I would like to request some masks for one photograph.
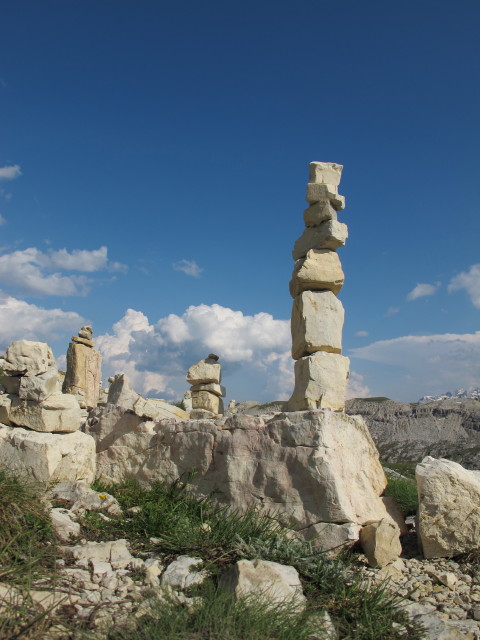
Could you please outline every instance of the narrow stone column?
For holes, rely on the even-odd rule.
[[[92,338],[93,334],[91,325],[82,327],[77,336],[73,336],[67,352],[67,369],[63,385],[63,392],[74,395],[82,408],[90,409],[96,407],[99,400],[101,386],[101,354],[93,348],[95,343]]]
[[[290,293],[294,299],[291,320],[292,342],[292,356],[295,361],[295,388],[287,406],[290,411],[313,409],[329,409],[335,411],[343,411],[349,374],[349,359],[341,355],[344,314],[343,306],[337,296],[344,282],[344,277],[337,249],[344,245],[348,236],[347,226],[337,220],[337,212],[345,208],[345,198],[337,193],[343,166],[335,163],[312,162],[309,166],[309,180],[306,197],[309,206],[304,212],[305,231],[295,243],[293,253],[295,264],[290,285]]]

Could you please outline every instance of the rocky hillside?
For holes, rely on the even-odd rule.
[[[357,414],[364,417],[383,460],[392,462],[407,461],[420,461],[426,454],[438,458],[443,456],[456,461],[469,468],[480,469],[480,400],[467,398],[463,399],[454,398],[428,403],[402,403],[382,398],[375,399],[354,399],[347,402],[346,412],[352,415]]]

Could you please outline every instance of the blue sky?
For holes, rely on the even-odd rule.
[[[222,1],[174,3],[124,0],[18,0],[2,6],[0,49],[0,349],[19,337],[49,341],[61,365],[70,337],[85,322],[92,323],[104,358],[104,378],[119,370],[128,372],[137,391],[170,399],[180,398],[187,386],[183,376],[189,365],[213,350],[220,354],[228,398],[268,400],[288,396],[292,386],[289,325],[291,306],[288,284],[293,266],[291,250],[302,229],[309,161],[330,161],[345,165],[340,190],[348,202],[341,218],[350,227],[347,245],[339,251],[346,277],[340,296],[345,308],[344,353],[351,358],[352,395],[386,395],[398,400],[415,400],[421,395],[480,385],[480,257],[479,252],[480,114],[480,5],[475,1],[359,1],[318,2]]]

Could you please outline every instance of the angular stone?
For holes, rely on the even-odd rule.
[[[469,471],[456,462],[444,459],[435,459],[429,456],[416,466],[416,478],[419,498],[418,517],[418,533],[425,558],[445,557],[452,556],[478,548],[479,544],[480,520],[480,471]]]
[[[206,358],[201,360],[190,367],[186,376],[186,380],[192,385],[211,383],[215,383],[220,384],[221,380],[221,365],[213,358]]]
[[[0,385],[4,387],[7,394],[18,395],[22,378],[21,376],[10,376],[6,375],[4,376],[0,376]]]
[[[182,409],[159,399],[146,399],[140,396],[139,397],[134,406],[135,413],[143,418],[146,418],[157,421],[164,419],[178,419],[183,420],[188,419],[188,413]]]
[[[329,220],[316,227],[311,227],[306,229],[300,238],[295,241],[293,252],[293,259],[297,260],[306,256],[309,250],[314,249],[320,250],[325,249],[335,250],[344,245],[348,237],[348,229],[346,224],[333,220]]]
[[[342,347],[342,331],[344,319],[344,311],[342,303],[331,291],[304,291],[294,299],[293,303],[291,319],[292,349],[292,356],[295,360],[319,351],[333,353],[341,353]]]
[[[7,375],[18,375],[33,376],[44,373],[55,361],[51,350],[46,343],[26,340],[19,340],[11,343],[7,349],[5,359],[1,366]]]
[[[99,397],[101,381],[101,364],[102,358],[99,352],[84,344],[80,344],[76,342],[70,342],[67,353],[67,369],[63,385],[63,392],[74,395],[78,400],[80,404],[83,408],[91,409],[97,406]]]
[[[110,377],[110,384],[108,392],[108,403],[122,407],[133,411],[134,405],[140,396],[132,388],[128,377],[124,374],[116,374],[113,379]]]
[[[0,394],[0,424],[6,425],[10,425],[9,415],[11,406],[11,397],[6,394]]]
[[[344,283],[344,275],[338,255],[335,251],[329,250],[315,250],[313,249],[308,251],[305,257],[296,261],[290,284],[290,293],[294,298],[303,291],[308,290],[314,291],[325,290],[331,290],[336,296]]]
[[[201,391],[207,391],[216,395],[220,397],[225,397],[226,393],[226,390],[224,386],[214,383],[208,383],[204,384],[193,385],[190,392]]]
[[[241,560],[236,562],[231,569],[221,576],[219,583],[219,587],[229,592],[237,599],[249,596],[264,600],[273,604],[279,604],[284,602],[293,603],[299,609],[305,608],[306,601],[298,573],[294,567],[284,565],[274,562],[256,559],[252,560]]]
[[[338,194],[338,190],[336,186],[329,184],[307,183],[306,201],[311,205],[322,201],[329,200],[336,211],[345,209],[345,197]]]
[[[223,414],[224,411],[223,402],[219,396],[213,393],[206,391],[192,391],[192,404],[193,410],[198,409],[203,409],[211,412],[214,414]]]
[[[0,468],[8,468],[28,476],[41,483],[70,481],[76,479],[91,483],[95,477],[95,442],[92,437],[79,431],[65,434],[41,433],[16,427],[0,426]]]
[[[332,206],[329,200],[323,200],[312,205],[308,208],[304,210],[304,222],[306,227],[315,227],[328,220],[337,220],[337,215],[336,211]]]
[[[327,183],[338,187],[340,182],[343,168],[343,165],[335,163],[320,162],[314,161],[309,164],[309,183]]]
[[[325,550],[340,552],[352,546],[359,540],[361,526],[351,522],[340,524],[323,522],[312,525],[301,532],[306,540],[311,542],[313,547]]]
[[[345,396],[347,388],[349,375],[349,358],[334,353],[318,352],[312,355],[301,358],[295,362],[295,386],[294,391],[287,405],[289,411],[301,411],[309,409],[330,409],[334,411],[343,411],[345,406]]]
[[[72,336],[72,342],[74,342],[92,348],[94,347],[95,343],[93,340],[80,337],[81,336]]]
[[[204,561],[200,558],[185,556],[178,556],[177,559],[170,564],[162,575],[161,582],[162,586],[170,586],[174,588],[185,589],[197,584],[201,584],[208,576],[208,572],[196,569],[197,565],[202,565]]]
[[[408,528],[405,522],[404,514],[400,506],[395,499],[391,496],[382,496],[382,500],[384,504],[388,514],[392,520],[396,523],[399,528],[401,536],[408,534]]]
[[[53,508],[50,512],[50,516],[53,528],[54,528],[55,532],[62,542],[69,542],[71,538],[80,535],[80,524],[76,522],[72,519],[73,513],[67,509],[57,508]]]
[[[126,476],[136,478],[143,484],[151,484],[156,481],[172,481],[193,470],[192,489],[200,496],[210,495],[214,490],[216,500],[240,511],[253,506],[264,512],[276,514],[291,521],[296,530],[303,530],[315,524],[325,522],[362,524],[383,519],[387,514],[380,496],[386,487],[387,481],[376,449],[365,422],[361,417],[326,411],[307,411],[276,414],[267,421],[254,416],[235,416],[213,420],[192,420],[174,423],[142,423],[127,433],[117,407],[108,406],[94,410],[99,433],[104,435],[98,441],[97,467],[99,475],[116,482]],[[103,424],[102,411],[111,431],[111,437],[107,436]],[[112,421],[113,415],[109,408],[115,410],[119,426],[118,431]]]
[[[9,416],[11,423],[40,432],[72,432],[79,429],[84,419],[79,405],[76,399],[70,395],[59,393],[54,393],[46,399],[39,403],[34,401],[23,400],[12,396],[12,403]]]
[[[49,367],[45,373],[30,377],[24,376],[19,378],[20,382],[18,392],[19,398],[38,402],[45,400],[55,393],[61,393],[57,367],[54,365]]]
[[[394,561],[398,558],[402,551],[402,547],[399,539],[400,533],[398,525],[390,518],[386,517],[380,521],[368,523],[360,530],[360,541],[368,562],[370,566],[381,568]]]
[[[69,505],[70,513],[83,515],[87,511],[93,511],[102,512],[112,516],[122,516],[122,510],[120,505],[116,499],[108,493],[95,491],[83,482],[61,482],[51,489],[50,494],[52,498],[59,500]]]
[[[107,570],[116,569],[124,569],[132,562],[133,558],[127,546],[127,540],[120,539],[115,541],[99,542],[88,542],[82,545],[70,546],[61,548],[62,553],[66,558],[70,558],[77,561],[81,560],[85,560],[91,563],[108,563],[112,566]]]

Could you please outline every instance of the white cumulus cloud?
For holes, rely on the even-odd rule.
[[[203,270],[194,260],[183,259],[179,261],[172,264],[172,267],[176,270],[180,271],[190,276],[198,278]]]
[[[152,324],[143,313],[130,309],[125,314],[113,327],[113,333],[97,337],[97,346],[104,358],[104,369],[107,375],[125,371],[129,376],[135,389],[142,394],[162,394],[171,399],[181,397],[188,386],[185,380],[185,374],[191,365],[212,352],[218,354],[223,367],[224,378],[241,379],[243,387],[229,389],[229,396],[238,399],[277,399],[288,396],[293,387],[292,365],[289,351],[291,342],[289,321],[276,319],[266,312],[251,316],[216,304],[210,305],[189,306],[182,315],[171,314]]]
[[[462,272],[451,280],[450,284],[448,286],[448,293],[464,289],[470,297],[471,301],[475,307],[480,308],[480,264],[477,263],[472,265],[468,271]]]
[[[60,309],[46,309],[33,304],[29,304],[0,291],[0,347],[4,350],[14,340],[23,339],[36,340],[49,342],[61,337],[66,333],[75,332],[85,323],[84,319],[78,314],[74,312],[66,312]]]
[[[0,167],[0,180],[9,180],[14,179],[22,175],[21,169],[19,165],[7,165],[9,166]]]
[[[369,335],[368,331],[362,330],[360,330],[356,332],[355,335],[359,337],[367,337]]]
[[[370,393],[369,387],[365,384],[364,380],[364,376],[354,371],[351,371],[348,383],[348,387],[346,397],[348,399],[366,397],[368,397]]]
[[[0,255],[0,283],[9,288],[21,294],[27,294],[39,296],[64,296],[85,295],[88,291],[91,280],[83,275],[64,275],[61,271],[74,271],[90,273],[109,268],[110,264],[107,257],[107,247],[101,247],[96,250],[74,250],[70,253],[65,249],[55,251],[43,252],[35,247],[24,249]]]
[[[422,297],[433,296],[437,291],[439,289],[440,283],[433,284],[422,283],[418,283],[414,288],[414,289],[407,294],[406,298],[408,301],[412,301]]]
[[[469,388],[480,386],[480,331],[470,334],[442,334],[427,336],[405,336],[387,340],[378,341],[366,346],[353,349],[349,353],[354,358],[364,359],[382,365],[374,393],[376,395],[388,395],[396,399],[416,399],[422,395],[442,393],[461,387]]]

